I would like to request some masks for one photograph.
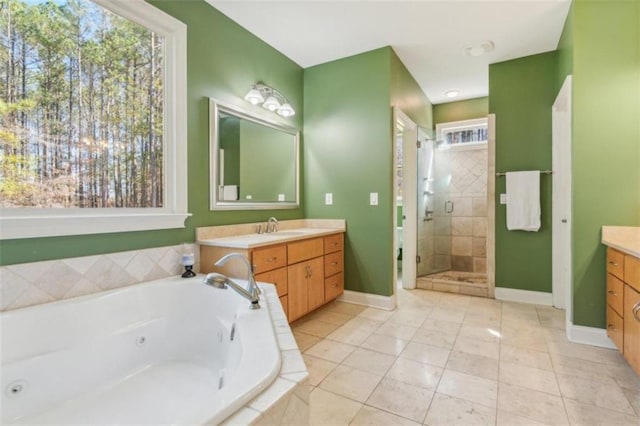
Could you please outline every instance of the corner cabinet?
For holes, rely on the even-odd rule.
[[[636,257],[620,252],[612,248],[607,248],[607,334],[619,349],[636,373],[640,375],[640,260]]]
[[[201,246],[201,269],[202,273],[219,272],[231,277],[246,278],[246,268],[241,264],[231,261],[222,267],[215,267],[213,262],[230,252],[244,253],[253,265],[256,281],[272,283],[276,285],[280,301],[290,323],[342,295],[344,291],[344,233],[337,233],[324,236],[307,238],[280,244],[267,245],[251,249],[236,249],[208,246]]]

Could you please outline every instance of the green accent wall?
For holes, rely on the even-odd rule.
[[[437,124],[472,119],[483,118],[487,116],[489,112],[489,97],[480,97],[482,98],[477,98],[439,104],[433,106],[433,112],[434,122]]]
[[[304,160],[305,216],[315,218],[345,218],[347,223],[345,246],[345,289],[387,296],[392,295],[393,269],[393,246],[395,195],[393,188],[393,174],[392,105],[396,105],[420,125],[432,127],[431,104],[389,46],[372,51],[305,69],[304,90],[304,137],[305,141]],[[379,192],[379,206],[369,206],[369,192]],[[324,193],[333,193],[333,206],[324,205]]]
[[[557,91],[558,93],[567,76],[573,73],[573,13],[574,7],[572,3],[564,24],[560,39],[557,46],[558,58],[558,70]]]
[[[252,84],[261,81],[276,88],[288,97],[297,114],[293,117],[281,122],[301,129],[303,113],[303,72],[302,68],[273,48],[235,23],[202,0],[181,1],[177,0],[155,0],[149,2],[165,12],[184,22],[188,27],[188,85],[187,92],[188,128],[188,140],[183,142],[188,144],[188,194],[189,212],[194,215],[187,220],[185,229],[161,230],[81,236],[5,240],[0,243],[0,264],[4,265],[36,261],[80,256],[176,244],[195,241],[195,227],[203,226],[264,221],[273,215],[275,211],[209,211],[209,180],[208,97],[212,97],[229,104],[233,104],[260,114],[267,113],[260,107],[253,107],[242,99]],[[303,206],[297,209],[276,211],[278,220],[303,218]],[[269,113],[270,119],[278,119],[277,115]]]
[[[551,122],[551,108],[556,96],[557,66],[557,52],[554,51],[489,65],[489,111],[496,115],[496,171],[542,170],[551,168],[552,129]],[[541,228],[539,232],[506,231],[506,206],[499,204],[499,194],[505,192],[505,178],[496,178],[496,195],[495,199],[496,217],[496,286],[551,293],[551,176],[541,175]]]
[[[575,324],[604,328],[606,311],[606,272],[605,247],[600,242],[602,225],[640,226],[640,1],[591,1],[579,0],[574,2],[569,28],[573,27],[573,134],[572,138],[573,212],[572,242],[573,246],[573,320]]]

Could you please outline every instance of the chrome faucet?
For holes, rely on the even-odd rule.
[[[214,265],[219,267],[223,265],[229,260],[233,258],[241,259],[246,266],[248,271],[247,278],[247,287],[245,290],[238,284],[229,278],[219,273],[211,273],[206,276],[203,282],[208,285],[218,288],[224,289],[228,286],[235,290],[239,294],[247,299],[251,302],[250,309],[260,309],[259,296],[261,292],[255,281],[253,273],[253,269],[246,256],[240,253],[229,253],[218,260]]]
[[[271,217],[268,219],[267,226],[267,233],[276,232],[278,231],[278,222],[276,218],[275,217]]]

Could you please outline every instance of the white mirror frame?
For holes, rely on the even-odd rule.
[[[281,123],[256,116],[235,106],[228,105],[209,97],[209,138],[210,162],[209,166],[210,202],[210,210],[260,210],[293,209],[298,208],[300,204],[300,168],[299,145],[299,131],[295,128]],[[220,159],[219,148],[218,124],[220,111],[258,124],[278,130],[292,135],[294,139],[295,177],[295,200],[291,202],[280,202],[276,201],[270,202],[224,201],[218,199],[219,175],[219,163]]]

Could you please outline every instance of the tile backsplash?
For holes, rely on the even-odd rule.
[[[180,274],[184,271],[180,260],[183,254],[191,253],[195,255],[194,271],[199,271],[199,250],[195,244],[181,244],[177,245],[56,260],[18,264],[0,267],[0,311],[15,309],[95,293]]]

